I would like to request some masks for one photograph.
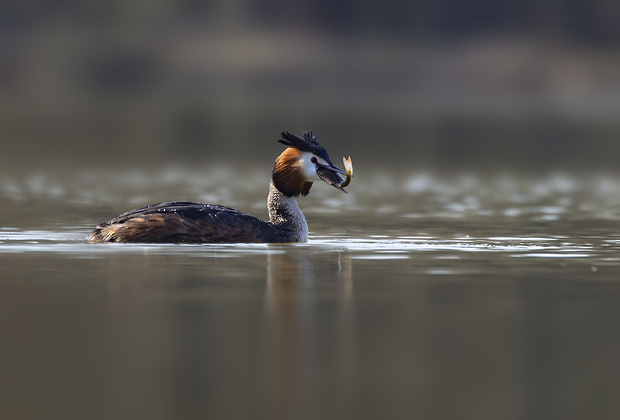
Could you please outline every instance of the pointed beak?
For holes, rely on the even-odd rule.
[[[341,169],[336,166],[332,164],[324,165],[320,163],[316,163],[318,173],[318,170],[323,169],[338,174],[346,175],[346,171],[342,169]]]
[[[334,187],[346,193],[346,192],[340,185],[345,181],[339,174],[346,175],[346,171],[339,168],[332,164],[328,165],[317,164],[317,174],[321,180]]]

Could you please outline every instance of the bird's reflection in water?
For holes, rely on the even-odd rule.
[[[265,375],[268,404],[273,410],[273,418],[295,418],[301,413],[309,418],[319,418],[324,410],[345,414],[349,412],[354,393],[356,356],[356,320],[354,303],[351,258],[347,252],[337,253],[328,265],[323,257],[321,261],[303,252],[281,254],[269,254],[267,264],[267,282],[264,311],[265,341]]]

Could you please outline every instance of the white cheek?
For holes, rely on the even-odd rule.
[[[302,163],[301,168],[303,174],[306,179],[311,181],[320,179],[316,172],[316,164],[312,163],[312,159],[314,155],[310,153],[303,153],[301,159]],[[318,158],[320,163],[323,159]]]

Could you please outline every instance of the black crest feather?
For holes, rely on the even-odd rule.
[[[328,163],[332,164],[327,152],[318,142],[317,137],[313,136],[312,131],[303,132],[301,137],[298,136],[284,130],[281,134],[281,138],[279,142],[289,147],[293,147],[304,152],[310,152],[323,159]]]

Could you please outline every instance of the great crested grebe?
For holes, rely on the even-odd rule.
[[[96,227],[88,239],[90,243],[111,242],[152,243],[280,243],[308,241],[308,228],[306,220],[297,203],[296,196],[307,196],[313,183],[319,179],[346,193],[343,188],[350,180],[351,169],[347,166],[348,175],[345,183],[339,174],[347,173],[333,164],[326,151],[318,142],[311,132],[305,132],[299,137],[288,132],[282,132],[279,142],[287,146],[286,150],[279,155],[273,168],[267,201],[269,213],[269,221],[264,221],[235,209],[218,205],[189,202],[170,202],[154,204],[129,211]]]

